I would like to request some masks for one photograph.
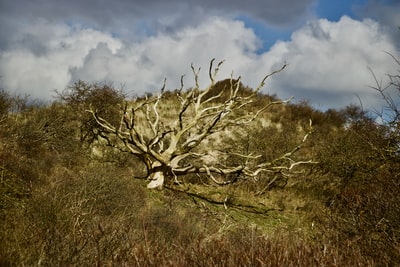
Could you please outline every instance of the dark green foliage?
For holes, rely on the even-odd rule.
[[[104,84],[96,83],[90,84],[82,81],[78,81],[59,94],[59,98],[69,106],[75,113],[80,124],[80,128],[81,140],[89,143],[90,144],[97,139],[97,124],[91,114],[86,111],[92,108],[102,117],[111,123],[115,123],[119,122],[120,117],[118,112],[122,103],[125,99],[125,94],[120,90],[116,90],[111,83],[102,83]]]
[[[373,258],[382,258],[391,266],[396,265],[400,260],[398,249],[400,237],[400,231],[399,227],[400,217],[399,213],[400,207],[400,196],[399,192],[400,186],[399,180],[400,166],[396,165],[388,164],[366,174],[361,181],[350,181],[332,204],[332,211],[341,216],[333,216],[331,220],[332,225],[339,234],[338,238],[345,244],[352,243],[356,244],[361,248],[363,255],[369,255]]]

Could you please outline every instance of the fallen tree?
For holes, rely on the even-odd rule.
[[[214,66],[214,59],[210,62],[209,73],[210,85],[201,91],[198,80],[200,69],[196,69],[192,66],[195,83],[193,88],[185,90],[182,76],[180,89],[170,92],[165,90],[166,81],[158,94],[139,98],[132,101],[128,101],[122,106],[119,123],[112,123],[104,118],[93,107],[89,110],[98,125],[98,135],[106,144],[119,150],[130,153],[145,163],[149,181],[148,188],[161,188],[167,183],[181,184],[180,177],[190,174],[203,175],[211,182],[217,185],[225,185],[234,183],[240,178],[249,178],[258,179],[262,173],[279,173],[286,176],[299,165],[311,163],[311,160],[295,160],[293,156],[307,139],[311,131],[311,125],[299,144],[272,160],[263,161],[261,155],[255,155],[238,151],[224,150],[225,135],[237,136],[241,134],[239,130],[248,128],[262,113],[272,106],[286,103],[292,100],[272,100],[258,108],[249,108],[255,101],[266,81],[269,77],[282,71],[286,65],[264,77],[258,87],[245,93],[241,92],[241,78],[235,79],[231,77],[228,84],[216,92],[215,88],[217,75],[223,61]],[[233,161],[228,158],[238,159]]]

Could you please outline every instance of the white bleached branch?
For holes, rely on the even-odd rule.
[[[100,135],[106,139],[108,144],[124,151],[128,151],[145,162],[149,173],[149,188],[161,187],[169,179],[178,184],[178,176],[192,173],[205,175],[212,182],[219,185],[225,185],[235,182],[239,176],[256,177],[263,172],[281,173],[285,174],[300,165],[312,163],[312,161],[295,161],[292,156],[298,151],[306,140],[311,130],[305,135],[301,143],[290,151],[270,162],[255,163],[261,159],[260,155],[245,154],[236,152],[220,151],[210,146],[202,148],[215,135],[222,132],[226,129],[246,127],[258,118],[260,114],[273,105],[288,103],[291,99],[270,102],[256,110],[247,108],[254,103],[259,92],[269,77],[282,71],[286,65],[270,74],[266,75],[256,89],[245,94],[240,93],[241,83],[240,77],[234,81],[232,75],[228,85],[222,88],[219,92],[215,92],[216,79],[220,68],[224,61],[220,61],[214,68],[214,58],[210,63],[209,74],[210,84],[205,90],[200,90],[198,79],[200,70],[191,65],[196,87],[184,92],[184,76],[181,77],[181,85],[174,95],[165,93],[166,80],[160,93],[154,96],[148,96],[131,102],[127,102],[123,109],[119,125],[113,125],[99,116],[95,110],[90,110],[99,126]],[[238,157],[243,160],[230,166],[222,163],[221,159],[227,157]],[[167,105],[172,105],[172,114],[165,111]]]

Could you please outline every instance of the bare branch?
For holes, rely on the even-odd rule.
[[[287,66],[286,62],[280,69],[276,70],[269,74],[264,77],[257,88],[253,91],[256,93],[258,93],[265,85],[266,80],[272,76],[284,70]]]
[[[223,134],[225,130],[239,129],[248,127],[262,115],[270,106],[288,103],[291,99],[267,102],[258,109],[252,106],[265,82],[269,77],[282,71],[286,67],[286,63],[279,69],[265,76],[258,87],[249,93],[240,94],[242,86],[240,77],[236,80],[231,76],[229,83],[222,88],[219,92],[215,92],[215,86],[218,73],[224,61],[221,61],[214,67],[215,59],[211,59],[209,73],[210,85],[201,91],[199,87],[199,78],[200,68],[196,69],[192,63],[191,68],[194,75],[195,87],[184,92],[184,76],[181,76],[181,84],[175,95],[165,94],[166,83],[165,79],[160,93],[155,96],[148,96],[125,104],[122,109],[120,123],[115,126],[98,115],[95,110],[90,110],[98,125],[102,137],[107,140],[107,144],[128,151],[145,162],[149,173],[149,188],[161,187],[169,181],[179,183],[177,176],[192,174],[203,174],[211,182],[218,185],[226,185],[236,182],[239,177],[256,178],[262,173],[281,173],[285,176],[300,165],[314,163],[310,160],[295,160],[294,155],[306,141],[312,130],[310,122],[310,131],[306,133],[299,145],[274,160],[267,162],[260,162],[261,155],[248,154],[232,151],[224,151],[217,147],[213,147],[207,144],[215,138],[225,140]],[[238,157],[240,162],[223,163],[222,158]]]

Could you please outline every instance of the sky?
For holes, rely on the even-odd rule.
[[[282,72],[268,80],[263,92],[283,98],[294,97],[295,101],[308,101],[317,109],[340,108],[362,102],[364,107],[377,107],[381,104],[375,92],[368,87],[375,84],[370,69],[384,82],[387,74],[396,74],[399,68],[387,53],[400,58],[400,0],[201,0],[57,0],[0,0],[0,88],[19,95],[28,95],[32,98],[47,101],[55,100],[55,91],[61,91],[78,80],[90,82],[112,82],[118,88],[122,87],[129,96],[136,96],[148,92],[156,92],[162,87],[164,78],[167,78],[167,89],[180,88],[180,76],[185,75],[186,88],[194,85],[193,77],[190,66],[200,67],[200,87],[206,87],[209,83],[207,72],[211,59],[225,60],[217,79],[241,76],[245,85],[256,87],[264,76],[279,68],[285,63],[289,66]]]

